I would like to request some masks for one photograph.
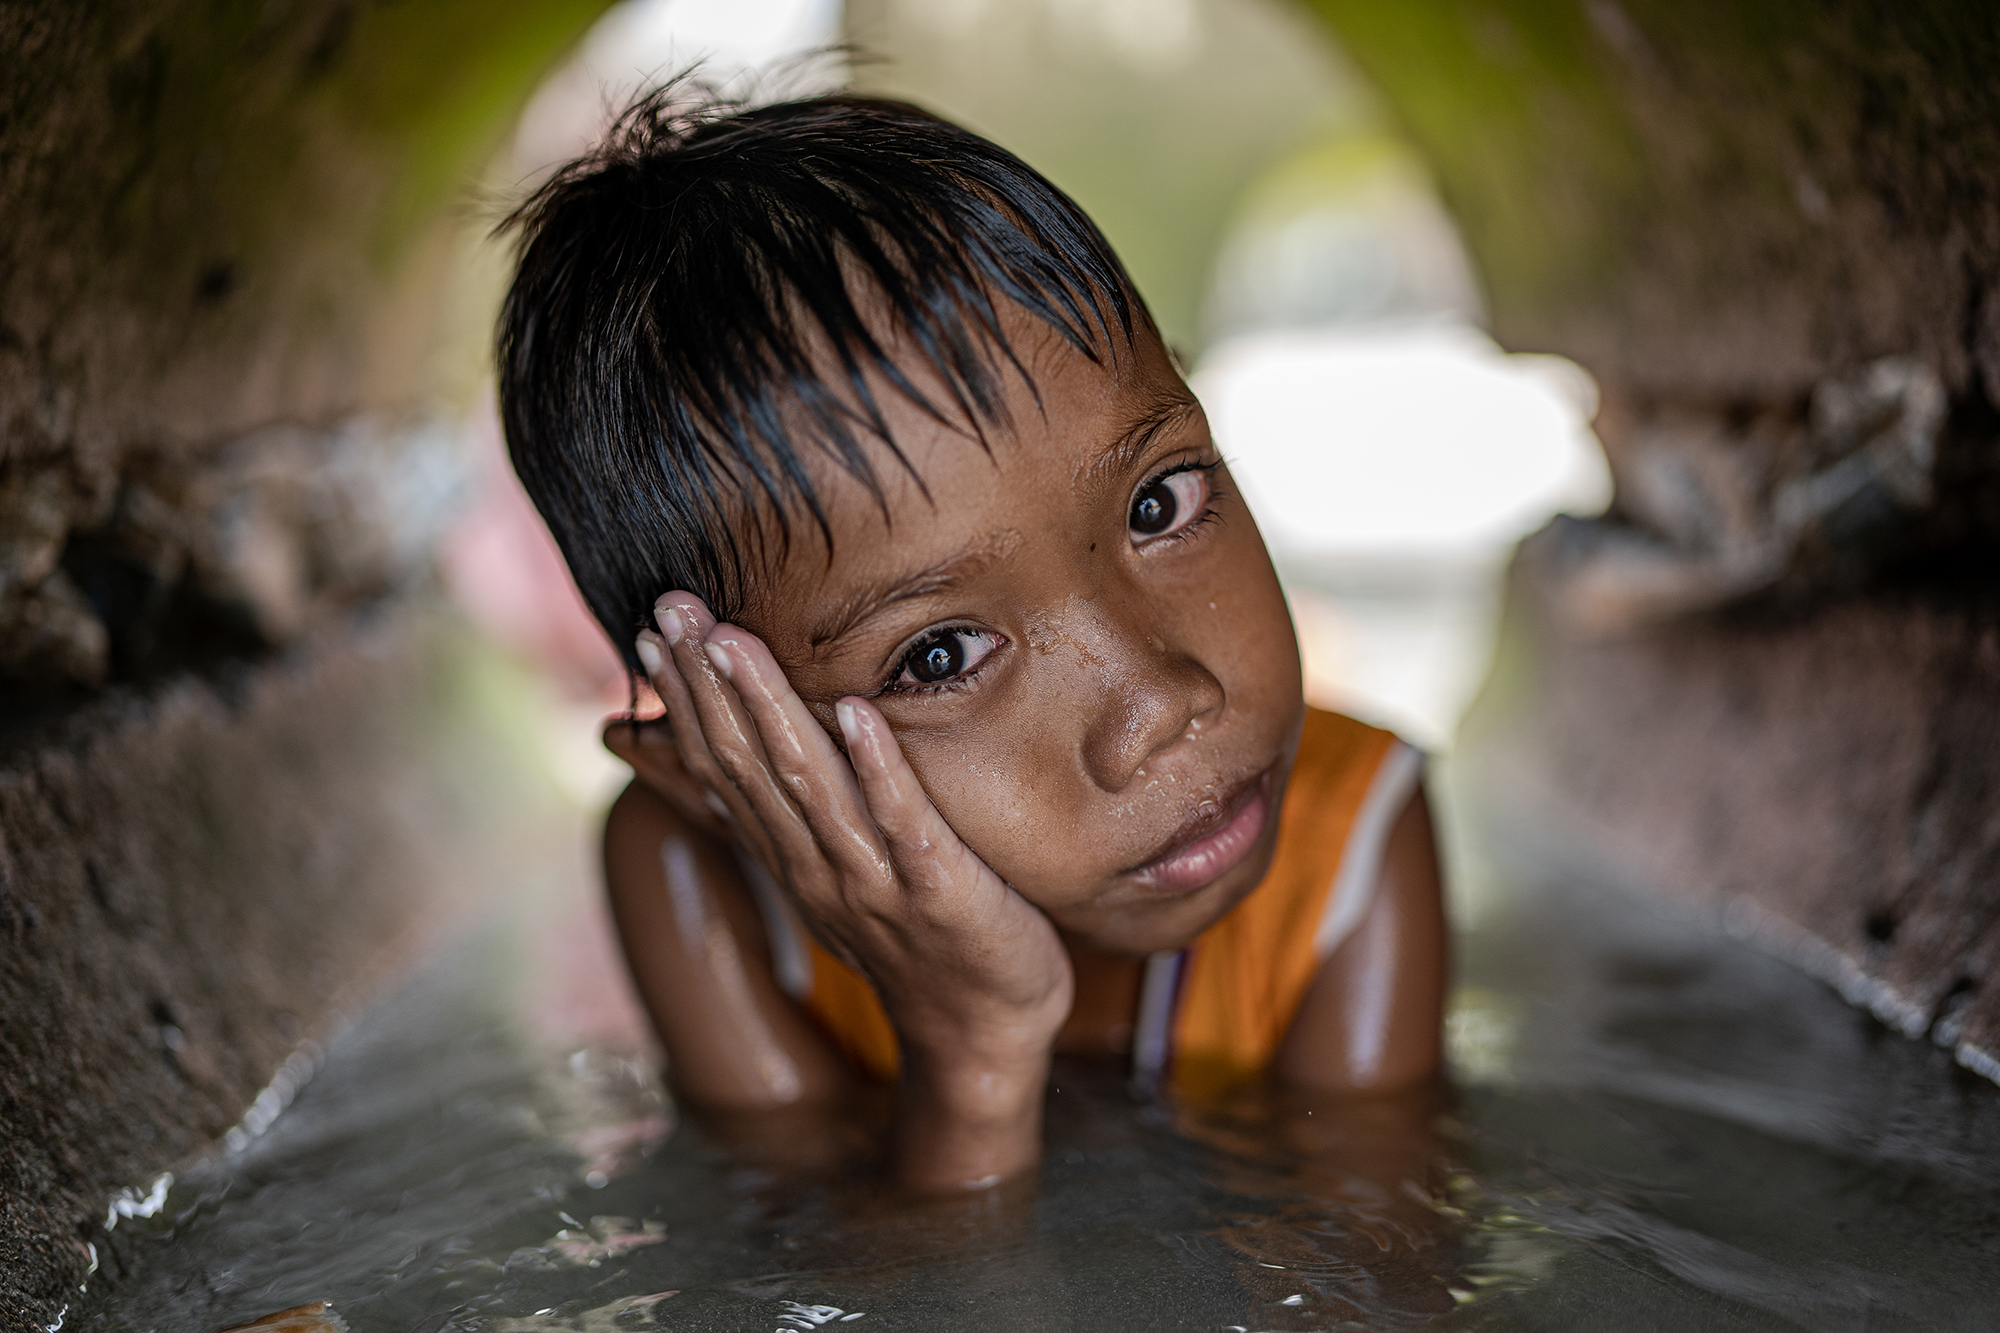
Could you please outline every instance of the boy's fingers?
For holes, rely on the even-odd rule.
[[[665,641],[651,631],[642,631],[636,642],[636,649],[665,708],[670,731],[684,766],[703,783],[721,793],[732,785],[707,745],[694,702]]]
[[[708,637],[709,650],[723,654],[718,662],[755,725],[773,771],[810,828],[820,848],[848,881],[884,888],[893,885],[893,869],[850,766],[798,696],[765,645],[753,635],[733,626],[718,626]]]
[[[687,594],[669,594],[656,606],[657,617],[708,752],[764,826],[796,891],[810,891],[828,877],[810,829],[774,774],[755,725],[729,682],[723,677],[706,640],[714,626],[705,606]]]
[[[979,878],[992,874],[963,843],[923,790],[880,712],[859,697],[848,697],[836,705],[836,714],[846,739],[853,769],[871,816],[886,841],[894,866],[906,888],[917,895],[945,893],[962,882],[969,869]]]
[[[665,708],[673,738],[683,766],[704,786],[711,802],[721,805],[723,814],[757,845],[752,849],[771,866],[777,866],[771,837],[747,799],[718,762],[707,744],[694,702],[665,640],[650,631],[641,632],[635,648]]]
[[[754,806],[761,806],[756,789],[759,770],[768,773],[760,737],[707,650],[706,635],[715,625],[704,604],[689,594],[669,594],[656,605],[656,615],[678,683],[689,703],[691,719],[711,759]]]

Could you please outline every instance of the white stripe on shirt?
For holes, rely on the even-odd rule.
[[[1171,1032],[1181,971],[1186,955],[1186,950],[1170,950],[1150,954],[1146,962],[1133,1041],[1133,1077],[1136,1088],[1145,1095],[1154,1091],[1171,1055]]]
[[[1373,900],[1389,833],[1421,782],[1425,761],[1424,753],[1397,739],[1382,758],[1351,828],[1314,941],[1315,959],[1323,962],[1361,923]]]

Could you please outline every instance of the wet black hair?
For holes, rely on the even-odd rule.
[[[831,545],[831,533],[804,461],[817,448],[883,498],[864,440],[880,440],[910,473],[865,376],[872,372],[932,415],[985,443],[985,428],[1004,421],[1001,375],[1028,372],[1001,332],[996,301],[1015,301],[1094,361],[1104,362],[1148,315],[1109,244],[1074,201],[1008,151],[911,105],[845,94],[750,107],[691,95],[684,80],[657,88],[623,113],[597,149],[557,171],[500,225],[518,235],[518,265],[498,325],[499,397],[513,466],[556,539],[586,602],[634,670],[633,640],[662,592],[686,587],[728,620],[740,609],[748,563],[771,537],[789,544],[791,515],[807,516]],[[926,396],[884,348],[892,336],[933,368],[945,390]]]

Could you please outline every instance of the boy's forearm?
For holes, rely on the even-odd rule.
[[[607,820],[604,849],[606,885],[622,948],[641,997],[669,1054],[669,1071],[676,1093],[689,1102],[712,1109],[757,1110],[832,1100],[847,1084],[848,1072],[834,1049],[775,983],[760,920],[727,850],[686,823],[652,791],[637,783],[619,798]]]
[[[903,1185],[925,1192],[951,1192],[985,1188],[1033,1167],[1040,1160],[1043,1107],[1051,1060],[1047,1048],[1025,1053],[927,1052],[906,1047],[898,1097],[893,1166]]]

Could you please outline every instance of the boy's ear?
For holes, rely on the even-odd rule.
[[[641,783],[665,800],[682,819],[713,837],[728,838],[730,830],[715,813],[705,786],[683,767],[669,724],[665,717],[635,722],[625,718],[611,718],[603,725],[602,742],[611,753],[630,766]]]

